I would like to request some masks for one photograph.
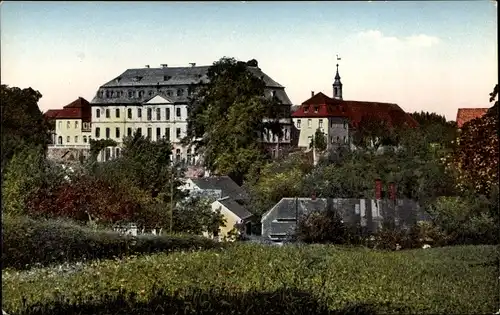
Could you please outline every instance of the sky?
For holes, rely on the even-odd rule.
[[[199,65],[209,65],[225,56],[243,60],[257,59],[262,70],[286,88],[289,98],[297,105],[307,100],[313,91],[332,96],[332,86],[337,62],[343,85],[343,98],[349,100],[398,103],[406,112],[427,111],[445,115],[448,120],[455,120],[458,107],[490,107],[489,95],[498,80],[497,21],[497,2],[481,0],[474,1],[397,1],[321,2],[54,2],[5,2],[0,3],[1,65],[1,83],[22,88],[31,87],[44,95],[38,104],[42,110],[61,108],[80,96],[90,101],[100,86],[116,77],[129,68],[158,67],[162,64],[173,66],[188,66],[191,61]]]

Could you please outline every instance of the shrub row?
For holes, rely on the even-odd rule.
[[[59,220],[36,220],[26,217],[4,216],[2,222],[3,233],[2,248],[2,259],[4,267],[12,267],[18,269],[25,269],[35,265],[47,265],[57,263],[110,258],[138,254],[161,252],[218,248],[222,245],[204,237],[192,236],[128,236],[109,231],[95,231],[89,228],[65,221]]]

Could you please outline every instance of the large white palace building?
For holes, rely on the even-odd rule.
[[[208,83],[207,73],[210,66],[197,66],[193,63],[187,67],[169,67],[166,63],[157,68],[152,68],[147,65],[143,68],[129,69],[115,78],[99,87],[97,93],[90,103],[91,111],[91,138],[96,140],[103,139],[111,139],[117,142],[118,146],[114,148],[109,147],[102,151],[98,157],[99,162],[112,159],[120,154],[120,146],[123,142],[123,138],[138,132],[154,140],[164,137],[173,144],[173,158],[177,162],[184,162],[188,164],[196,164],[198,158],[192,145],[182,145],[181,140],[186,134],[190,98],[201,84]],[[280,150],[288,148],[291,144],[292,121],[291,116],[291,102],[286,93],[284,87],[265,74],[256,64],[248,68],[252,74],[261,78],[266,84],[266,94],[270,97],[275,96],[281,101],[283,108],[283,135],[280,139],[270,134],[265,136],[263,140],[274,154],[278,155]],[[58,135],[56,130],[55,139],[65,139],[65,135]],[[64,141],[54,144],[60,147],[64,145]]]

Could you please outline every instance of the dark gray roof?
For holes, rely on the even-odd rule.
[[[229,197],[235,200],[248,200],[249,197],[246,191],[235,183],[230,177],[226,176],[220,176],[216,177],[212,177],[192,178],[192,182],[199,188],[203,190],[222,190],[222,197]]]
[[[274,212],[278,218],[294,218],[297,211],[299,215],[300,215],[312,212],[313,211],[321,211],[326,210],[327,206],[327,198],[317,198],[314,200],[310,198],[283,198],[266,213],[263,215],[263,219],[269,212]]]
[[[221,203],[221,204],[232,212],[236,215],[241,219],[246,219],[252,216],[252,213],[251,213],[236,201],[230,198],[226,198],[224,199],[220,199],[217,201]]]
[[[136,103],[143,103],[145,99],[150,98],[149,91],[159,92],[156,87],[163,89],[167,86],[172,86],[173,98],[176,102],[185,102],[189,100],[186,93],[180,97],[176,97],[176,88],[174,86],[186,86],[191,84],[208,83],[208,78],[207,73],[210,66],[197,66],[193,67],[174,67],[129,69],[117,77],[101,86],[100,88],[132,88],[136,91],[139,87],[144,89],[146,93],[141,99],[137,98],[130,99],[126,93],[119,97],[113,98],[99,98],[98,92],[91,103],[95,104]],[[249,71],[255,75],[263,79],[268,89],[275,89],[277,97],[281,100],[283,104],[292,104],[284,89],[284,87],[272,79],[259,68],[255,67],[248,67]]]

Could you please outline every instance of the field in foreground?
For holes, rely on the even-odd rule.
[[[67,314],[77,312],[83,314],[231,314],[290,314],[319,313],[327,310],[345,314],[357,308],[366,314],[406,313],[423,314],[462,314],[493,313],[498,310],[497,252],[494,246],[464,246],[393,252],[380,252],[359,248],[348,248],[318,245],[273,247],[248,244],[237,244],[226,249],[187,253],[159,254],[115,260],[95,261],[72,273],[60,273],[46,269],[35,269],[28,271],[3,270],[2,275],[3,309],[10,314],[22,314],[23,297],[27,307],[40,303],[45,312],[25,312],[32,314]],[[117,298],[118,292],[127,293]],[[153,288],[164,290],[158,293]]]

